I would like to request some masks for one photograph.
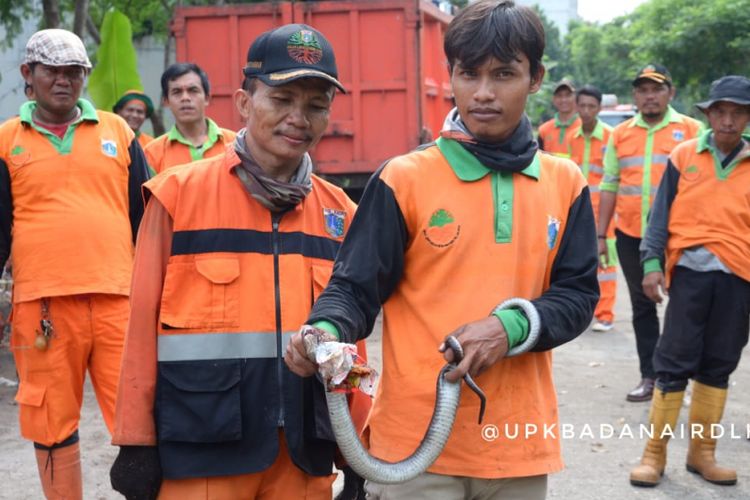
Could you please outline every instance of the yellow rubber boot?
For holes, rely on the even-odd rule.
[[[69,446],[49,450],[41,449],[35,449],[36,457],[40,478],[45,496],[48,500],[79,500],[83,499],[82,490],[82,483],[79,442],[77,442]]]
[[[698,382],[694,382],[692,400],[689,419],[691,431],[691,437],[686,466],[688,471],[701,475],[705,480],[718,485],[734,485],[737,481],[737,475],[735,470],[720,467],[716,464],[715,455],[716,439],[711,439],[711,424],[719,424],[722,417],[727,396],[727,390],[709,386]],[[695,429],[701,430],[701,435],[692,431]]]
[[[650,487],[656,486],[663,475],[666,463],[668,435],[663,435],[668,426],[668,433],[673,433],[675,429],[683,399],[684,391],[666,393],[655,388],[649,415],[649,422],[652,427],[653,437],[648,440],[639,465],[630,472],[630,483],[635,486]]]

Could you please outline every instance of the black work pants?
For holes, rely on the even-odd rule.
[[[673,271],[669,291],[669,301],[665,317],[664,331],[658,343],[654,357],[654,364],[660,387],[667,392],[684,390],[689,377],[711,387],[726,388],[730,374],[735,370],[740,360],[742,350],[748,341],[750,310],[750,283],[736,276],[718,271],[700,272],[676,265]]]
[[[632,323],[636,340],[636,344],[642,378],[656,378],[652,360],[654,352],[659,336],[659,322],[655,303],[645,295],[642,288],[643,272],[640,262],[640,255],[639,246],[642,238],[634,238],[616,229],[616,245],[619,261],[628,286],[632,312]]]

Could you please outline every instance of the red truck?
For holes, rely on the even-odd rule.
[[[252,4],[177,8],[172,23],[178,61],[195,62],[207,71],[211,81],[212,93],[208,114],[223,127],[238,129],[243,125],[232,101],[232,94],[240,86],[247,50],[253,40],[262,32],[287,23],[306,23],[322,31],[331,42],[336,54],[340,80],[348,91],[335,97],[329,126],[323,138],[312,153],[317,173],[345,188],[356,198],[371,174],[388,158],[410,151],[421,143],[434,139],[441,128],[444,117],[453,106],[447,63],[442,49],[443,35],[451,17],[426,0],[351,0],[346,1],[294,2],[273,2]]]

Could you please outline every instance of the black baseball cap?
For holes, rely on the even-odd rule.
[[[711,85],[708,100],[695,104],[699,109],[704,112],[712,105],[717,102],[726,101],[741,105],[750,106],[750,79],[742,76],[732,75],[726,76],[714,81]]]
[[[671,87],[672,83],[671,75],[666,67],[657,63],[649,63],[638,72],[632,83],[633,86],[637,86],[642,80],[650,80],[659,83],[665,83]]]
[[[335,85],[341,92],[346,93],[345,87],[339,82],[334,52],[330,43],[318,30],[306,24],[289,24],[261,34],[250,46],[247,56],[247,63],[243,71],[244,75],[249,78],[257,78],[269,86],[277,86],[286,84],[301,78],[321,78]]]

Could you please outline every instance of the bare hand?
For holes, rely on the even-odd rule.
[[[598,248],[599,264],[600,268],[604,269],[608,266],[609,258],[607,240],[602,238],[598,238]]]
[[[654,271],[646,274],[643,279],[642,284],[643,291],[645,295],[658,304],[662,304],[663,297],[659,290],[665,295],[667,294],[665,277],[661,271]]]
[[[445,375],[445,379],[449,382],[455,382],[461,379],[468,372],[473,378],[479,375],[505,356],[509,348],[507,334],[500,320],[496,316],[492,315],[486,318],[464,325],[449,334],[457,339],[461,345],[464,352],[464,358],[455,369]],[[454,361],[454,352],[443,343],[439,346],[439,351],[444,353],[444,358],[449,362]]]
[[[300,331],[292,336],[287,346],[284,356],[285,363],[292,372],[301,377],[308,377],[314,375],[317,371],[317,365],[308,359],[306,352],[306,347],[303,338],[303,333]]]

